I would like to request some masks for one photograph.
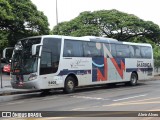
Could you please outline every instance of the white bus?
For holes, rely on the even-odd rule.
[[[136,85],[138,80],[150,79],[153,75],[154,66],[153,63],[153,53],[151,44],[138,43],[124,42],[120,42],[117,40],[109,38],[89,36],[80,37],[76,37],[55,35],[45,35],[43,36],[39,36],[26,38],[19,41],[15,46],[12,57],[11,68],[11,83],[13,88],[24,89],[29,89],[48,90],[56,88],[61,88],[67,93],[74,92],[75,88],[81,86],[96,85],[100,84],[125,82],[131,85]]]

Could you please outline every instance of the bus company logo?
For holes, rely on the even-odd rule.
[[[2,117],[12,117],[11,114],[12,116],[11,112],[2,112]]]
[[[149,67],[147,68],[152,67],[151,63],[145,63],[142,61],[137,61],[137,67]]]
[[[89,61],[85,60],[80,60],[82,59],[78,60],[77,60],[71,63],[70,62],[71,68],[76,68],[86,66],[84,65],[88,64]]]

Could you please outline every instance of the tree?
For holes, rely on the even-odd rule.
[[[54,27],[52,31],[54,35],[55,34],[68,35],[75,36],[79,36],[92,35],[99,36],[99,34],[100,30],[98,28],[97,30],[97,25],[93,24],[86,24],[83,17],[88,17],[85,19],[89,18],[87,19],[94,19],[92,15],[92,14],[89,13],[91,12],[84,12],[80,14],[81,15],[72,20],[68,22],[64,22],[60,23],[56,26]]]
[[[6,46],[8,45],[8,38],[7,40],[8,33],[4,31],[1,31],[0,29],[0,51],[2,51],[5,47]]]
[[[159,39],[157,39],[160,35],[160,30],[159,26],[150,21],[145,21],[141,19],[134,15],[125,13],[115,10],[99,10],[101,11],[88,12],[90,11],[83,12],[77,17],[74,19],[68,22],[64,22],[59,24],[53,28],[53,34],[71,35],[74,36],[94,35],[99,36],[105,35],[107,37],[113,38],[117,39],[121,41],[131,41],[137,37],[144,42],[143,38],[149,39],[157,43],[159,42]]]
[[[49,34],[49,30],[48,26],[49,26],[47,18],[43,13],[43,12],[38,11],[35,5],[29,0],[0,0],[0,30],[8,33],[7,39],[8,39],[9,46],[13,46],[17,41],[19,39],[30,36],[46,34]],[[0,39],[1,41],[3,40],[1,39]]]
[[[126,41],[135,42],[148,43],[152,44],[154,53],[155,64],[156,66],[160,66],[160,47],[156,45],[160,43],[160,30],[159,26],[150,21],[145,21],[132,14],[128,14],[117,10],[99,10],[101,11],[96,11],[92,12],[88,11],[83,12],[78,16],[72,20],[71,21],[59,23],[58,25],[53,28],[52,33],[55,34],[67,35],[76,36],[90,36],[88,35],[95,36],[106,36],[106,37],[118,39],[120,41]]]

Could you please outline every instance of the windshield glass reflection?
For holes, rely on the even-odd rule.
[[[35,44],[39,44],[41,40],[41,38],[33,38],[31,39],[24,39],[18,42],[15,46],[14,52],[13,54],[11,68],[12,74],[28,74],[32,73],[37,72],[38,60],[39,51],[40,47],[37,47],[37,52],[35,56],[32,56],[32,45]]]

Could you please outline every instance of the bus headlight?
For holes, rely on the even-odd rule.
[[[30,78],[29,76],[28,80],[33,80],[37,78],[37,75],[35,74],[30,74]]]

